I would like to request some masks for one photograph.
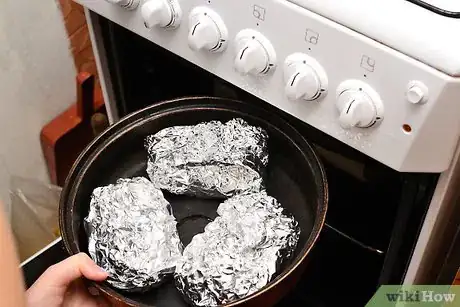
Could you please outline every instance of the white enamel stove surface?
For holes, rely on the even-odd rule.
[[[411,57],[419,60],[448,74],[455,76],[460,76],[460,41],[457,33],[460,33],[460,19],[451,18],[439,15],[410,2],[403,0],[354,0],[350,1],[338,0],[288,0],[328,18],[356,31],[374,39]],[[460,0],[425,0],[423,1],[441,9],[460,13]]]
[[[224,0],[153,0],[172,5],[177,13],[179,4],[182,18],[174,21],[174,27],[167,26],[168,11],[160,10],[155,12],[156,27],[147,28],[141,13],[145,1],[141,0],[137,6],[128,10],[118,5],[102,0],[80,0],[79,2],[93,11],[121,25],[296,117],[371,157],[399,171],[422,172],[441,172],[447,169],[459,136],[460,126],[460,81],[431,67],[288,1],[260,0],[256,4],[243,0],[228,1]],[[189,43],[194,30],[201,29],[195,42]],[[200,12],[201,16],[190,18],[191,11]],[[423,39],[426,33],[418,33],[418,39]],[[390,29],[396,35],[401,30]],[[417,47],[431,49],[426,44]],[[331,4],[336,1],[324,0]],[[207,8],[210,13],[204,16]]]

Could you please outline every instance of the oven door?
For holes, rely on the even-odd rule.
[[[329,182],[330,200],[326,224],[318,240],[309,257],[309,262],[300,281],[284,299],[277,306],[310,306],[314,307],[339,306],[345,301],[354,302],[354,306],[364,306],[370,299],[381,284],[401,284],[404,275],[430,195],[431,177],[395,173],[378,164],[366,163],[332,155],[321,147],[317,147],[326,169]],[[51,265],[67,257],[61,241],[57,241],[22,265],[28,287]]]

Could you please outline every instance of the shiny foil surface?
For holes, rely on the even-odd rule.
[[[178,126],[166,128],[153,135],[147,137],[145,143],[149,156],[147,168],[148,175],[157,188],[163,189],[176,194],[182,194],[200,197],[229,197],[240,193],[257,192],[263,189],[263,172],[268,162],[268,134],[262,128],[252,126],[242,119],[237,118],[224,123],[217,121],[204,122],[193,126]]]
[[[85,220],[85,226],[89,239],[89,254],[96,263],[109,273],[108,282],[116,288],[128,291],[139,292],[147,290],[159,284],[167,277],[171,277],[175,269],[176,263],[180,257],[183,249],[177,232],[176,221],[172,213],[170,205],[161,192],[148,179],[140,177],[129,179],[120,179],[114,184],[96,188],[92,193],[89,213]]]
[[[176,267],[175,279],[178,290],[195,306],[214,306],[228,303],[247,296],[259,290],[271,281],[276,275],[282,263],[291,258],[297,245],[300,233],[300,229],[297,222],[294,218],[283,213],[283,209],[278,201],[264,192],[243,195],[237,195],[223,202],[217,210],[219,216],[205,227],[205,231],[194,236],[191,242],[185,249],[182,257]]]

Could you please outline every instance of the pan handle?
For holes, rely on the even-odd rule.
[[[384,252],[378,249],[372,247],[363,243],[344,233],[336,228],[332,226],[327,223],[325,223],[325,226],[329,229],[333,231],[343,237],[349,240],[355,244],[369,251],[382,255],[384,254]]]

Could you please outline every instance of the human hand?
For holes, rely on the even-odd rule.
[[[71,307],[75,306],[82,307],[90,307],[109,306],[102,297],[90,295],[81,278],[82,277],[95,281],[104,281],[109,275],[95,264],[89,256],[83,253],[79,253],[64,260],[48,268],[32,286],[27,292],[27,301],[28,307]]]

